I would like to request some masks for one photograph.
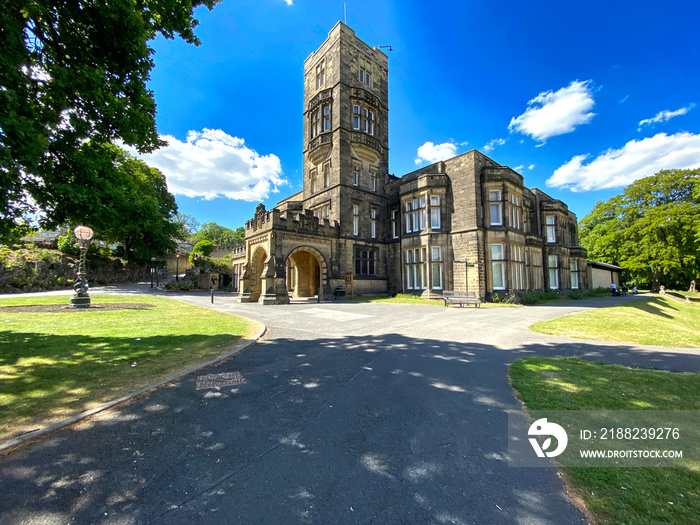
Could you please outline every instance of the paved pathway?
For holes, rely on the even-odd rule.
[[[228,295],[217,295],[212,306],[208,294],[180,295],[182,300],[264,321],[270,329],[258,346],[206,372],[241,372],[246,384],[214,390],[196,390],[194,376],[0,458],[0,523],[217,523],[469,523],[546,524],[583,523],[583,517],[567,498],[556,470],[507,467],[507,414],[522,414],[507,380],[507,364],[520,357],[535,355],[570,355],[631,365],[678,370],[700,371],[700,351],[592,342],[540,335],[526,329],[533,322],[626,300],[607,298],[569,304],[513,309],[484,309],[353,303],[316,303],[266,307],[234,303]]]

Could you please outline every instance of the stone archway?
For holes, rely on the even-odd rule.
[[[256,302],[259,298],[262,292],[262,273],[265,267],[267,256],[264,247],[258,246],[255,250],[250,261],[251,266],[250,269],[250,290],[251,288],[250,299],[251,302]]]
[[[307,246],[300,246],[291,251],[287,256],[285,265],[287,270],[287,290],[291,297],[298,298],[311,297],[316,296],[320,288],[320,295],[319,300],[323,300],[326,293],[324,289],[328,283],[328,278],[327,265],[324,257],[317,249]]]

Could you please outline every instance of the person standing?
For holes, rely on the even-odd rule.
[[[613,281],[611,284],[611,293],[614,298],[617,294],[617,287],[615,283]]]

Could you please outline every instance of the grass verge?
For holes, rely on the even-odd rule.
[[[53,313],[12,313],[0,310],[0,441],[43,427],[122,396],[208,361],[225,353],[243,340],[252,338],[258,331],[258,325],[235,316],[190,305],[176,300],[154,296],[92,296],[93,305],[112,303],[148,303],[154,308],[121,310],[69,310]],[[68,304],[68,296],[20,297],[0,299],[0,306]]]
[[[633,410],[642,408],[652,410],[700,410],[700,374],[681,374],[659,371],[629,369],[621,366],[587,362],[572,358],[527,358],[512,363],[509,372],[512,384],[527,407],[532,410]],[[648,525],[660,523],[696,523],[700,512],[700,469],[696,464],[689,468],[563,468],[568,482],[583,501],[598,523],[621,523],[633,525]]]
[[[684,303],[661,297],[639,299],[623,305],[590,311],[534,324],[529,329],[545,334],[558,335],[587,339],[593,339],[662,346],[687,347],[696,348],[700,347],[700,306],[696,304]]]
[[[410,294],[398,294],[392,297],[386,296],[365,296],[347,297],[339,300],[358,302],[385,303],[400,304],[416,304],[445,307],[443,299],[428,299]],[[492,303],[482,302],[481,307],[518,307],[523,306],[518,304]],[[465,307],[473,308],[473,306],[465,306]]]

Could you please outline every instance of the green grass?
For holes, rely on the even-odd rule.
[[[534,324],[529,329],[542,333],[588,339],[594,339],[651,345],[699,348],[700,342],[700,305],[693,303],[686,303],[661,297],[639,299],[616,307],[605,308]]]
[[[514,387],[529,410],[633,410],[638,409],[661,410],[700,410],[700,374],[681,374],[659,371],[629,369],[621,366],[587,362],[576,359],[527,358],[515,362],[510,366],[509,374]],[[700,469],[695,461],[690,468],[564,468],[566,478],[599,523],[646,525],[661,523],[696,523],[700,512]]]
[[[365,296],[347,297],[338,300],[342,300],[356,302],[387,303],[398,304],[415,304],[444,307],[444,301],[441,299],[427,299],[411,294],[398,294],[392,297],[384,295],[380,296]],[[482,302],[481,307],[518,307],[523,305],[500,303],[488,303]],[[474,308],[470,304],[469,308]]]
[[[668,294],[676,296],[684,299],[688,298],[692,302],[700,302],[700,292],[680,291],[667,291]]]
[[[243,339],[250,338],[257,332],[257,325],[231,315],[194,306],[176,300],[153,296],[92,296],[92,304],[117,303],[149,303],[155,308],[107,311],[91,310],[71,310],[54,313],[13,313],[0,311],[0,440],[61,420],[154,383],[223,354]],[[0,306],[51,304],[68,304],[68,296],[0,298]]]

